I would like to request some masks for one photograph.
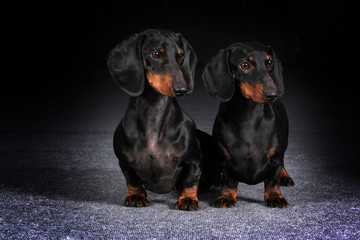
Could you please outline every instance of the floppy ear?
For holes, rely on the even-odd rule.
[[[123,41],[110,51],[107,61],[107,64],[109,68],[111,76],[124,92],[131,96],[137,96],[141,95],[144,89],[145,80],[144,77],[144,69],[141,58],[141,45],[142,35],[134,34],[127,39]]]
[[[181,39],[182,39],[184,49],[184,53],[185,57],[181,66],[181,69],[186,82],[187,82],[189,89],[188,93],[190,94],[192,92],[194,84],[195,72],[197,61],[197,57],[194,50],[184,37],[180,34],[179,34]]]
[[[234,85],[234,81],[231,75],[229,68],[228,60],[229,50],[221,49],[205,66],[202,75],[203,81],[205,86],[209,92],[212,96],[217,98],[224,102],[229,101],[233,96],[235,88]]]
[[[284,88],[283,77],[283,73],[282,75],[283,68],[281,63],[279,59],[276,55],[271,46],[268,46],[268,49],[272,55],[274,60],[274,67],[271,73],[270,74],[274,82],[278,89],[278,95],[281,96],[283,95],[285,90]]]

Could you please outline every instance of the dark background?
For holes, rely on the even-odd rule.
[[[357,67],[356,40],[355,16],[349,3],[342,1],[330,1],[323,4],[300,1],[173,1],[76,1],[66,2],[54,1],[24,2],[14,1],[9,5],[3,6],[2,42],[1,46],[2,96],[11,94],[11,98],[7,97],[5,107],[12,108],[13,104],[31,104],[36,107],[54,101],[62,103],[66,95],[93,84],[101,83],[104,79],[86,79],[81,72],[90,72],[97,68],[103,68],[105,74],[109,74],[104,67],[107,54],[116,44],[132,34],[150,28],[162,28],[181,33],[190,42],[197,54],[200,68],[216,52],[234,42],[252,40],[256,40],[273,46],[285,66],[297,66],[300,71],[310,71],[318,76],[318,82],[304,82],[307,91],[314,91],[334,104],[339,101],[349,104],[357,99],[356,81],[353,76]]]
[[[313,2],[295,1],[168,1],[75,1],[67,2],[66,1],[15,2],[4,7],[1,53],[1,86],[0,105],[3,115],[2,120],[21,126],[25,121],[30,126],[55,113],[71,110],[73,115],[81,115],[87,109],[79,107],[79,103],[89,107],[88,101],[102,101],[104,96],[113,94],[112,89],[118,90],[118,96],[127,101],[128,96],[120,91],[111,79],[106,64],[106,58],[109,52],[115,45],[133,34],[149,28],[162,28],[181,33],[191,44],[198,56],[198,62],[196,79],[195,100],[188,97],[189,101],[197,102],[196,90],[200,91],[202,87],[200,75],[203,66],[216,52],[234,42],[255,40],[272,46],[283,63],[284,69],[286,97],[295,97],[296,101],[291,108],[306,109],[306,116],[313,116],[317,119],[310,128],[328,124],[331,132],[342,133],[337,140],[340,144],[344,139],[350,139],[351,145],[345,149],[356,149],[359,142],[358,81],[356,74],[359,64],[355,7],[343,1],[330,1],[320,5]],[[339,148],[336,143],[331,146],[324,147],[324,152],[329,148]],[[206,94],[200,98],[212,98]],[[303,116],[291,116],[298,120]],[[56,120],[52,120],[53,125],[57,124]]]
[[[106,58],[110,50],[117,44],[131,35],[149,28],[162,28],[181,33],[191,44],[198,56],[198,60],[194,99],[188,98],[188,101],[198,102],[196,91],[201,91],[202,85],[200,75],[203,66],[216,52],[234,42],[256,40],[273,47],[284,66],[286,97],[296,97],[297,101],[291,107],[295,109],[306,109],[306,116],[313,116],[317,120],[309,127],[313,130],[327,124],[331,132],[342,134],[333,145],[324,147],[324,152],[331,148],[338,148],[340,152],[358,148],[360,115],[358,111],[358,78],[356,74],[359,64],[355,7],[343,1],[330,1],[322,4],[302,1],[174,1],[76,1],[66,2],[54,1],[22,2],[15,1],[4,7],[1,53],[1,83],[0,106],[3,116],[1,120],[12,123],[21,127],[26,122],[31,127],[47,117],[63,111],[72,111],[71,115],[81,116],[86,109],[78,105],[89,106],[90,101],[102,101],[105,96],[113,94],[113,89],[118,90],[118,96],[127,101],[128,96],[120,91],[110,77],[106,64]],[[345,138],[351,143],[341,150],[339,147]],[[299,120],[302,116],[296,115],[291,117]],[[116,118],[121,119],[122,110]],[[59,123],[52,119],[53,126]],[[205,93],[205,98],[212,98]]]

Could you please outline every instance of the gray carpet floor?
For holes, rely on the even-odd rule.
[[[149,208],[129,208],[122,206],[127,190],[124,179],[112,149],[112,138],[114,131],[126,108],[128,97],[114,84],[105,68],[96,68],[92,71],[75,76],[92,79],[91,84],[74,90],[68,96],[65,92],[61,99],[53,102],[40,98],[31,104],[24,98],[23,103],[9,104],[1,117],[0,134],[0,239],[360,239],[359,131],[358,116],[339,106],[321,96],[316,96],[317,89],[311,91],[309,83],[317,80],[316,74],[312,76],[295,67],[288,67],[285,72],[286,93],[282,100],[287,108],[290,121],[289,146],[285,156],[285,167],[297,185],[293,187],[282,187],[282,193],[291,205],[285,209],[274,209],[266,207],[263,198],[263,184],[253,185],[239,184],[237,206],[227,209],[216,209],[209,204],[217,197],[219,188],[214,187],[209,192],[199,194],[200,210],[195,212],[177,211],[173,209],[179,194],[177,190],[163,195],[148,192]],[[194,118],[198,128],[210,133],[219,103],[208,95],[203,88],[198,75],[194,93],[178,100],[184,109]]]

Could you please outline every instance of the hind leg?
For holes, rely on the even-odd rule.
[[[281,186],[294,186],[295,184],[291,177],[289,176],[284,167],[283,167],[280,173],[279,180],[280,187]]]

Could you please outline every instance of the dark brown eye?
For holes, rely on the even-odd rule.
[[[177,60],[180,64],[184,59],[184,55],[185,54],[181,53],[177,55]]]
[[[246,70],[248,70],[250,68],[250,64],[248,62],[244,62],[240,64],[241,69]]]
[[[273,60],[267,60],[267,65],[269,69],[272,69],[274,65],[274,64]]]
[[[152,58],[156,59],[160,58],[161,55],[159,51],[154,51],[156,52],[151,53]]]

